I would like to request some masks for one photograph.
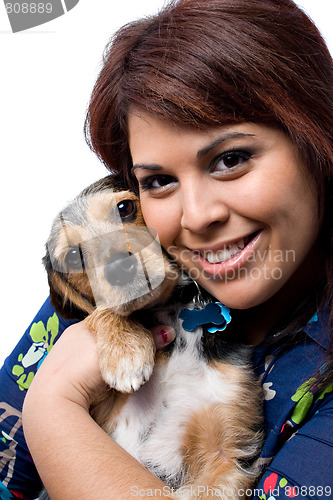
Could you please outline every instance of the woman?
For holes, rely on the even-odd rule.
[[[139,193],[146,223],[157,230],[162,245],[198,283],[232,310],[230,328],[236,339],[254,346],[253,362],[265,390],[266,439],[261,458],[264,473],[252,498],[331,497],[333,448],[330,429],[333,419],[331,333],[330,313],[332,301],[332,222],[333,122],[332,99],[333,67],[331,57],[320,35],[309,19],[289,0],[181,0],[170,4],[157,16],[130,24],[118,32],[106,51],[104,65],[92,95],[86,126],[90,146],[107,166],[117,165],[117,178]],[[52,498],[129,498],[133,496],[168,496],[159,480],[144,469],[96,426],[88,412],[91,398],[102,385],[92,338],[80,323],[65,331],[41,368],[26,399],[24,414],[26,438],[40,474]]]

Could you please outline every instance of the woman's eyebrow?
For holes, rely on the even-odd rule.
[[[131,169],[131,174],[134,174],[134,171],[139,168],[142,169],[156,171],[162,170],[163,168],[163,167],[156,164],[135,164]]]
[[[205,155],[217,146],[230,139],[244,137],[254,137],[255,134],[236,132],[231,132],[218,137],[212,143],[205,147],[201,149],[197,152],[197,157],[199,158]],[[135,164],[131,169],[131,174],[134,174],[134,171],[139,168],[141,169],[153,171],[158,171],[163,170],[163,167],[157,164]]]
[[[226,134],[225,134],[215,139],[214,142],[203,148],[198,151],[197,156],[199,158],[205,155],[217,146],[230,139],[244,137],[254,137],[255,135],[256,134],[245,133],[235,132],[231,132]]]

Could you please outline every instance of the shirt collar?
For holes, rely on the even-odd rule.
[[[327,305],[320,308],[309,321],[303,330],[311,339],[322,347],[326,350],[330,347],[331,341],[330,328],[328,327],[330,312],[329,308]]]

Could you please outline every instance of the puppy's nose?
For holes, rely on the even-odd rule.
[[[137,272],[137,260],[135,255],[129,253],[123,252],[119,252],[110,259],[105,266],[104,271],[104,275],[109,284],[115,286],[124,286],[130,284],[134,279]]]

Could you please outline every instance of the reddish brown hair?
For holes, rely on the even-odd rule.
[[[111,40],[105,51],[104,64],[92,94],[86,121],[86,136],[91,147],[108,167],[125,185],[135,189],[130,173],[131,158],[128,146],[127,118],[130,106],[138,107],[178,124],[200,128],[235,122],[247,121],[278,126],[289,135],[300,152],[317,187],[320,201],[325,207],[324,235],[327,272],[327,295],[332,298],[333,281],[332,186],[333,162],[333,68],[332,59],[323,39],[311,20],[290,0],[174,0],[155,16],[131,23],[119,30]]]
[[[326,176],[330,176],[333,160],[333,121],[332,102],[333,68],[331,56],[317,29],[303,12],[290,0],[180,0],[172,2],[157,15],[125,26],[113,37],[106,49],[103,68],[93,91],[86,121],[87,138],[92,148],[108,168],[117,170],[126,183],[131,182],[128,176],[130,161],[127,140],[127,118],[129,107],[133,105],[171,121],[198,127],[243,121],[248,121],[278,125],[286,130],[308,161],[311,173],[316,176],[314,169],[318,169]]]

